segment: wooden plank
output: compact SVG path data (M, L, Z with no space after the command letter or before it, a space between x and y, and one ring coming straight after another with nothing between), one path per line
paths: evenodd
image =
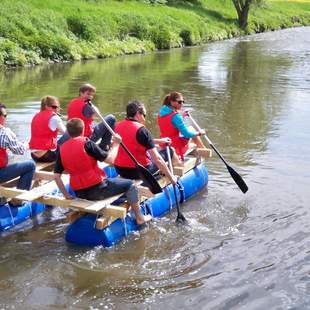
M76 211L72 211L68 213L67 212L66 217L67 219L70 224L74 222L79 218L86 214L85 212Z
M106 208L103 216L97 219L96 224L96 228L100 230L102 230L109 225L119 218L123 219L126 217L127 213L127 209L126 207L116 206L111 206L111 205Z
M198 156L205 158L208 158L212 157L212 150L207 148L197 148L196 151Z
M126 217L127 212L127 208L126 207L118 206L109 205L108 207L107 205L104 213L107 217L108 216L116 218L122 218L122 219Z
M48 169L52 169L54 167L55 163L56 162L52 162L44 163L36 162L36 170L38 171Z
M100 201L92 201L81 199L65 199L64 197L51 195L46 193L46 190L51 191L51 186L53 190L56 185L49 184L55 182L49 182L49 183L39 187L37 192L36 189L29 191L21 190L17 189L7 188L0 186L0 196L3 196L7 198L16 198L21 200L34 201L40 202L49 205L57 206L62 207L71 208L78 211L95 214L101 213L108 208L110 209L110 214L115 215L115 213L119 214L123 214L125 208L117 209L118 207L111 206L109 205L124 194L122 194L113 196L107 199Z
M193 153L197 148L196 144L191 142L190 141L189 146L187 150L184 155L184 157L189 155Z
M174 167L174 174L180 176L184 175L185 173L194 168L197 164L197 158L190 158L184 162L184 166L182 167L180 166L179 168L178 166Z
M54 173L52 172L46 171L42 171L38 170L40 171L36 171L34 175L34 179L37 180L42 180L53 181L54 179Z
M101 217L103 218L98 218L96 222L96 229L101 230L102 230L108 226L112 223L112 219L109 217Z
M48 194L56 188L57 188L55 181L52 181L37 187L31 190L16 196L17 199L28 201L32 201L37 199L47 194ZM69 177L68 175L62 175L62 180L65 182L63 183L68 183Z

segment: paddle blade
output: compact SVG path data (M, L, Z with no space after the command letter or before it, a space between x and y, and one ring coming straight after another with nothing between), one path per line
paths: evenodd
M179 224L187 224L187 220L186 219L182 213L178 213L176 220L176 223Z
M227 168L231 176L240 189L244 194L248 191L248 187L245 182L242 178L233 168L228 165L226 165Z
M162 192L162 189L158 182L155 178L150 171L143 166L139 164L136 166L139 172L139 175L142 180L154 195L155 194Z

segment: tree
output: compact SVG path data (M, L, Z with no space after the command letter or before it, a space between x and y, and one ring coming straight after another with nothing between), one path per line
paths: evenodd
M253 5L257 5L262 4L263 0L232 0L238 15L238 19L239 25L242 29L245 29L247 27L248 21L248 16L250 8Z

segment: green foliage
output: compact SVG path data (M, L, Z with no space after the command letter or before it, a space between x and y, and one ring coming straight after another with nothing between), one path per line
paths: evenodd
M35 65L44 62L52 62L111 57L125 54L138 53L143 53L157 49L167 49L175 47L197 45L216 40L220 40L245 34L277 29L294 26L310 24L310 2L283 1L275 0L265 2L252 11L247 29L243 32L238 26L236 20L236 12L231 0L143 0L139 1L87 0L1 0L0 13L0 66L13 66Z

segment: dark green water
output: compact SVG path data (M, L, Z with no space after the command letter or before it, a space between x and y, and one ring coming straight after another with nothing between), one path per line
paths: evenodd
M202 48L183 49L170 52L72 64L65 64L2 72L0 76L0 100L9 106L8 126L22 139L29 139L31 118L38 109L40 97L47 94L58 96L64 108L83 82L93 83L98 89L95 101L103 113L114 113L119 120L123 117L126 104L130 99L139 99L145 102L148 112L148 125L156 137L156 115L166 92L177 90L184 94L186 104L200 125L206 129L209 137L229 162L245 179L250 189L246 195L241 194L223 164L215 154L207 163L210 174L209 187L183 205L183 213L192 225L186 229L174 226L175 214L154 221L150 228L130 236L127 240L111 249L96 248L92 249L77 248L64 243L64 232L67 225L62 210L56 209L40 217L34 222L29 221L15 233L3 235L0 240L0 308L55 309L69 308L77 309L305 309L310 307L310 219L309 213L310 149L310 27L256 35L240 39L214 43Z

